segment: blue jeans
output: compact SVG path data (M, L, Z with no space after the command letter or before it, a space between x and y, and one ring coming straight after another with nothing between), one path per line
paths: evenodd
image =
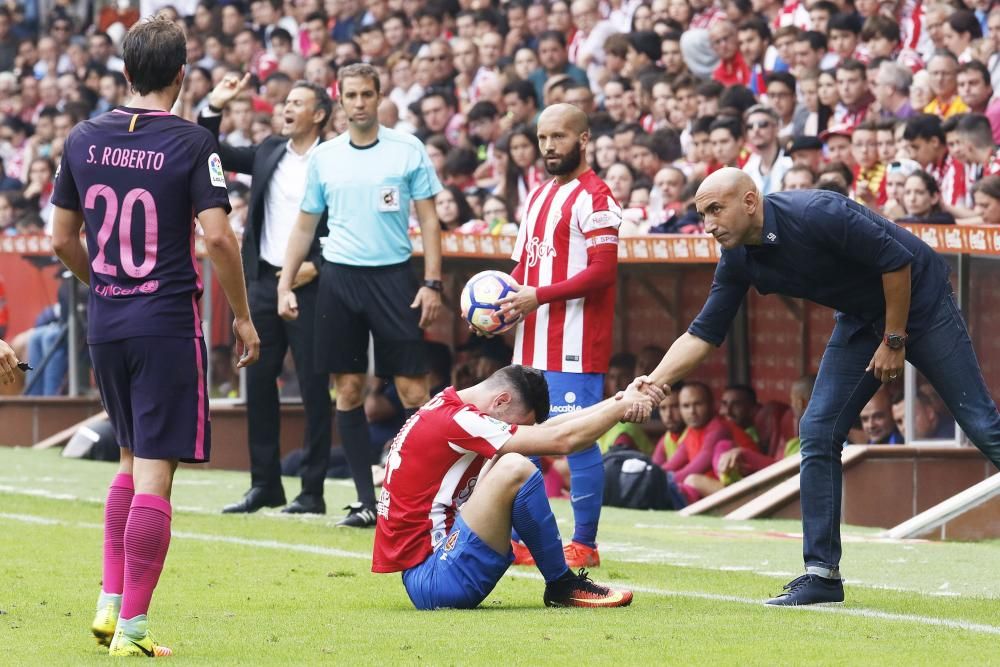
M44 368L30 372L26 379L28 384L34 383L30 390L25 392L26 395L43 396L54 396L60 393L68 368L68 347L65 339L56 347L57 342L62 332L62 326L57 320L43 325L35 329L30 336L28 356L30 362L34 367L38 368L48 352L54 348L52 355ZM41 377L37 381L33 379L40 373Z
M807 568L817 573L838 568L841 555L840 527L842 496L842 476L841 453L849 429L881 383L865 370L881 342L880 336L872 327L853 333L838 321L823 356L812 396L800 423L801 455L800 478L804 560ZM1000 415L983 378L969 335L949 285L926 331L907 343L906 358L930 381L971 441L996 465L1000 468Z

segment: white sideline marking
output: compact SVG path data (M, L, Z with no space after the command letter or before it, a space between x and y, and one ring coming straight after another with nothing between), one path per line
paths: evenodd
M800 612L817 612L943 627L990 635L1000 635L1000 627L967 621L884 612L868 609L834 606L828 607L814 606L774 608ZM263 540L180 531L172 531L172 537L209 542L232 544L268 549L363 560L370 560L371 554L364 552L356 552L314 545L281 542L274 540ZM617 585L653 595L715 601L756 606L765 606L761 600L757 599L696 591L675 591L617 581ZM65 521L36 515L0 513L0 518L30 524L59 525L69 527L104 530L101 524ZM506 572L506 577L543 581L538 573L518 572L511 569Z
M635 592L641 592L669 597L677 597L743 604L755 606L762 606L774 609L780 614L782 609L791 612L817 612L878 619L952 628L992 635L1000 635L1000 627L991 625L957 620L914 615L900 614L867 609L838 606L822 606L772 607L757 599L696 591L674 591L616 581L615 585L626 587ZM541 581L543 577L534 573L508 571L507 576L518 578L532 579Z
M668 551L629 543L602 543L602 549L623 563L656 564L714 571L749 571L762 576L785 578L798 576L798 572L769 571L755 570L750 566L714 565L704 562L701 555ZM53 492L43 489L19 487L0 484L0 493L31 496L64 501L81 501L103 504L106 499L85 497ZM882 583L861 581L852 577L848 580L853 585L872 589L911 593L935 597L960 597L961 593L945 590L925 590L918 588L898 587ZM301 515L289 516L276 511L262 510L255 515L275 520L333 524L334 520L326 516ZM220 512L202 507L175 505L174 510L195 514L217 516ZM872 541L883 543L900 544L903 550L912 550L908 543L919 543L928 541L923 539L899 540L878 537ZM678 530L686 527L638 523L635 528L662 528ZM102 525L77 523L75 526L104 529ZM557 523L567 523L566 519L557 519ZM697 526L706 531L708 526ZM8 516L0 513L0 518ZM863 537L858 541L868 541ZM845 534L844 541L849 540Z

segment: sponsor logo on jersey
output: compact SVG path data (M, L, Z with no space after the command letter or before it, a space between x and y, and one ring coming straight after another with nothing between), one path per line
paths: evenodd
M94 292L101 297L124 297L153 294L159 289L159 283L157 280L149 280L138 286L128 288L124 288L117 285L95 285Z
M533 237L529 240L526 250L529 268L535 266L543 259L549 257L555 257L557 254L555 249L550 243L541 241L537 237Z
M620 217L611 211L604 210L595 212L590 216L588 225L586 226L590 229L595 229L605 227L617 227L620 223Z
M617 245L619 240L618 236L611 234L603 234L595 236L586 239L585 244L588 248L604 244Z
M558 405L550 407L550 412L555 413L568 413L581 410L582 408L581 406L574 404L570 404L566 405Z

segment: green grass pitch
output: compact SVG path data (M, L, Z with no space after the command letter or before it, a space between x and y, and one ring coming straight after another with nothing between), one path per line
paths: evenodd
M397 575L374 575L369 571L372 533L334 528L340 505L352 500L352 487L332 480L327 484L328 517L292 518L270 511L248 516L222 516L217 510L240 496L248 484L248 474L182 468L175 479L172 547L149 615L156 638L176 652L170 664L379 665L639 665L1000 664L1000 542L950 543L881 540L874 529L845 527L843 572L848 585L845 605L821 610L769 608L760 603L801 571L799 524L786 521L734 522L716 518L682 518L673 514L604 509L600 535L603 566L591 571L596 580L635 588L635 600L629 609L545 609L541 602L542 584L534 569L515 568L477 611L415 612ZM109 661L88 630L100 582L103 495L115 469L114 465L61 459L58 452L0 448L0 665L91 665ZM571 533L571 512L567 502L553 502L563 533ZM298 492L298 480L288 479L285 486L290 498Z

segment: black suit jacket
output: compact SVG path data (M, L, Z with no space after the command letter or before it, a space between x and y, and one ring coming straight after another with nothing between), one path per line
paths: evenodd
M258 279L260 255L260 244L266 207L264 201L270 185L270 180L285 150L288 139L278 136L270 136L260 144L247 147L234 147L219 141L219 152L224 170L246 174L252 177L248 215L242 243L242 257L247 281ZM306 260L320 267L321 257L320 239L328 235L327 213L323 212ZM199 114L197 120L198 124L208 129L218 138L222 116L207 116Z

